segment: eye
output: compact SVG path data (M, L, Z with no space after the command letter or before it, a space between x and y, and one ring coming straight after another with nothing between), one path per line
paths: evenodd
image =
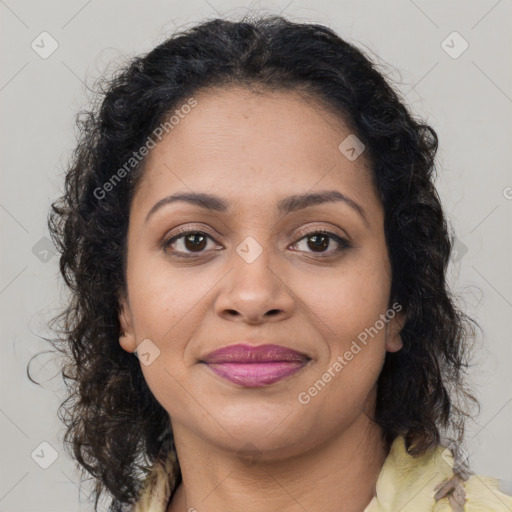
M328 256L341 252L350 247L349 243L346 239L339 236L332 232L325 230L315 230L305 234L302 238L293 245L296 246L304 240L310 239L305 243L306 247L311 249L315 253L325 254ZM334 250L326 251L332 244L332 239L337 244ZM326 257L325 255L320 257Z
M208 245L209 240L215 242L215 239L207 233L199 230L184 229L177 234L164 241L162 245L163 250L173 256L180 257L192 257L204 253ZM321 257L327 257L341 252L350 247L349 242L344 238L330 231L317 229L304 234L301 238L290 247L298 246L304 240L311 239L305 244L312 252L321 254ZM333 240L336 245L333 250L327 251L332 244ZM308 252L306 248L303 252Z
M195 230L185 230L163 242L162 246L165 251L171 253L171 255L181 257L187 257L194 256L194 254L201 254L208 244L208 240L216 241L210 235L204 232ZM176 250L175 246L181 246L181 247ZM171 252L168 248L172 248Z

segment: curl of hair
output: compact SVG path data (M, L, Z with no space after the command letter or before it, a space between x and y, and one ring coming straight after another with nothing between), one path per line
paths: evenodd
M457 308L446 283L446 272L453 243L433 181L438 140L434 129L413 117L372 61L359 50L322 25L290 22L279 15L236 21L214 19L175 34L145 55L133 58L102 87L97 106L76 116L80 137L66 174L64 195L53 203L47 220L52 238L60 253L60 271L71 293L68 305L52 322L61 324L60 337L53 342L69 359L62 371L70 395L60 406L59 415L67 427L65 439L78 463L96 479L96 504L104 491L112 497L111 511L136 500L151 463L175 449L167 413L154 397L143 378L138 358L120 348L119 298L125 291L126 238L131 200L144 170L144 159L133 168L128 177L116 181L100 200L98 192L143 144L152 133L186 99L207 88L243 85L253 90L295 90L335 113L366 146L364 155L385 210L385 230L392 270L391 302L399 302L407 316L401 332L404 349L388 354L379 378L375 419L389 444L398 434L405 436L410 454L421 454L440 442L442 432L454 431L457 442L462 442L467 409L458 406L460 400L477 402L464 385L471 320ZM181 479L179 462L175 468L176 488Z

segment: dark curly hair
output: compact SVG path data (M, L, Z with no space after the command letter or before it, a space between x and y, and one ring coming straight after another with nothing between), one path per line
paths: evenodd
M471 403L478 404L465 382L475 322L459 309L445 281L453 239L433 183L438 139L435 130L413 116L371 59L328 27L317 24L292 22L281 16L245 16L240 22L212 19L177 33L146 54L132 58L109 79L102 79L93 109L77 114L79 140L66 173L64 194L52 204L47 223L53 240L60 253L60 271L70 291L69 303L51 323L60 327L52 345L66 356L62 371L69 395L59 408L59 416L66 426L65 442L69 444L78 463L95 479L95 507L105 491L111 496L111 511L136 501L152 462L175 449L168 414L151 393L142 374L138 358L120 348L119 297L126 290L125 267L127 230L131 200L145 168L142 158L127 175L116 181L107 194L99 192L181 103L203 89L240 84L252 90L294 90L336 113L366 146L364 156L385 211L385 232L392 269L391 300L401 304L407 317L401 333L404 348L394 353L388 352L378 382L375 418L388 445L399 435L404 435L410 455L419 455L439 444L448 433L461 444ZM176 488L181 480L179 464L175 468Z

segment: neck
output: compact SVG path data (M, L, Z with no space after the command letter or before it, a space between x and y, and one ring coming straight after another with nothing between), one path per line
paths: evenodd
M308 511L337 512L363 512L375 495L375 484L388 452L381 435L381 429L363 414L343 432L306 452L284 459L249 464L234 453L221 450L177 425L173 427L183 480L173 496L166 512L233 512L241 510L248 512L301 512Z

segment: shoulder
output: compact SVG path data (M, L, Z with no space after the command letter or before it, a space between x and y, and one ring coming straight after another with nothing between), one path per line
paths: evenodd
M177 457L174 451L170 451L166 456L155 460L144 482L137 501L127 512L166 512L171 494L177 480Z
M466 502L463 510L469 512L508 512L512 511L512 496L502 491L500 485L500 481L496 478L473 474L463 484L466 496Z
M399 436L394 442L379 475L376 486L376 496L364 512L394 512L398 510L405 512L512 512L512 497L501 490L499 479L474 474L468 475L456 475L453 470L454 462L452 451L443 446L439 446L423 455L415 457L406 452L404 437Z

